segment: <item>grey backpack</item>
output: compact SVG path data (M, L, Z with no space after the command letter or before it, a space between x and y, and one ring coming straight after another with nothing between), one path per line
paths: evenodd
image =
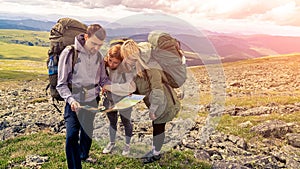
M158 31L153 31L149 33L148 37L148 41L151 45L151 58L152 58L158 62L165 74L168 80L167 83L173 88L178 88L183 85L187 78L187 74L186 65L185 63L182 63L182 58L183 56L181 52L180 46L180 42L169 34L164 32Z

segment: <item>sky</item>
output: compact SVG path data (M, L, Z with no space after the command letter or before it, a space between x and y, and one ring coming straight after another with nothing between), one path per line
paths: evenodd
M252 33L261 34L265 33L279 35L283 35L300 36L300 0L138 0L51 0L0 0L0 13L10 13L7 15L18 14L23 17L29 14L48 16L44 20L49 20L58 19L54 16L69 16L83 18L87 20L103 20L111 22L129 16L138 14L158 12L182 19L193 25L202 29L206 29L211 31L226 32Z

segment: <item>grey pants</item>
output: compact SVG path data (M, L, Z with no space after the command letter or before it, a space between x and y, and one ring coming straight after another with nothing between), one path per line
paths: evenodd
M132 135L132 130L133 132L131 121L131 116L132 108L127 108L129 109L119 110L119 113L121 118L121 122L123 123L125 131L125 140L126 144L130 144L130 142ZM112 111L107 113L107 116L110 122L109 132L110 138L110 142L115 142L116 136L117 127L118 115L118 111Z

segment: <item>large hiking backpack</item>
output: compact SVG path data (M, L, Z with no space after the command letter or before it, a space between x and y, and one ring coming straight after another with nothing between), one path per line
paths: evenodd
M70 51L68 55L68 57L72 54L73 59L73 63L72 65L74 66L75 61L78 56L78 54L73 45L76 36L82 33L86 33L87 26L79 21L74 19L68 18L62 18L57 21L57 22L52 28L50 31L50 35L49 37L50 43L50 47L48 51L48 60L47 60L49 79L49 83L46 88L46 92L50 87L50 94L52 98L53 102L55 101L53 100L59 101L63 101L63 99L59 94L56 89L57 81L57 71L60 53L68 46L70 46ZM55 104L53 104L56 108Z
M151 45L151 57L155 59L159 64L164 72L168 80L168 82L167 82L170 86L174 88L178 88L183 85L187 78L187 75L186 64L182 62L182 58L183 56L180 49L180 42L178 41L169 34L164 32L158 31L153 31L149 33L148 37L148 41Z

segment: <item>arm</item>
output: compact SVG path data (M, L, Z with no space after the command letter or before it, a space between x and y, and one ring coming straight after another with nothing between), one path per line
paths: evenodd
M103 88L111 92L116 95L121 96L126 96L132 94L136 89L136 85L133 80L133 74L131 73L125 73L125 83L112 83L111 85L107 85ZM122 74L119 74L119 76L122 76Z
M72 94L68 86L68 83L70 83L72 74L72 57L68 58L68 62L67 59L68 55L70 51L70 49L69 48L65 48L62 52L59 58L58 69L58 79L56 88L61 97L67 102L71 105L74 100L75 102L75 100L72 96Z
M157 69L150 69L152 70L147 70L147 74L149 79L150 86L150 90L149 99L150 105L149 110L150 116L151 118L151 113L154 113L156 117L160 116L163 112L165 108L166 103L166 99L164 91L164 85L162 82L162 80L161 71ZM151 119L153 120L152 117Z

